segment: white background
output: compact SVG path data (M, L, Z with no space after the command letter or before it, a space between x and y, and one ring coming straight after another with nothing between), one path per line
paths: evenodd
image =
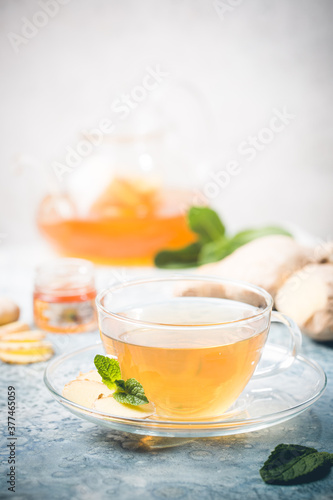
M333 238L332 216L333 141L332 102L333 78L332 56L333 40L333 3L329 0L260 0L229 2L234 5L224 16L219 16L211 0L158 0L72 0L60 7L57 14L15 53L8 37L9 32L20 34L25 18L31 19L41 8L36 0L0 1L2 89L1 93L0 208L0 230L6 243L31 242L36 238L35 213L45 188L38 168L49 169L54 160L62 161L66 145L75 143L79 130L86 126L93 126L102 116L108 116L111 102L119 95L141 82L147 65L159 64L174 77L193 82L203 93L213 114L218 140L218 168L223 169L225 164L237 156L237 146L250 135L256 135L271 120L273 108L285 108L296 117L252 162L243 161L241 173L234 178L214 202L219 208L228 227L234 229L270 222L290 221L325 239Z

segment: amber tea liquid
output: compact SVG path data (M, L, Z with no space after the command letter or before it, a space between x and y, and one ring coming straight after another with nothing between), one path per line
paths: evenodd
M215 325L253 316L257 311L255 307L235 301L208 298L189 297L174 299L163 303L140 307L124 312L126 316L143 321L166 323L165 329L132 327L114 339L102 332L102 339L108 353L118 357L123 379L134 377L143 385L148 399L155 404L157 414L161 416L186 420L218 417L229 408L241 393L250 379L260 358L267 334L267 319L256 320L254 324L249 323L220 327ZM176 330L176 325L205 326L205 330L196 329ZM106 330L112 332L112 325L106 325Z

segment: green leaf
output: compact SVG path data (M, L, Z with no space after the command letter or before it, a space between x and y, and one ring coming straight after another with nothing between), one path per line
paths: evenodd
M233 237L227 237L225 233L225 227L218 215L215 211L207 207L192 206L188 211L187 218L189 228L198 235L198 241L180 249L174 250L164 250L159 252L155 257L155 265L160 268L169 269L179 269L192 267L221 260L232 253L241 246L257 238L270 235L277 234L292 236L289 232L282 228L275 226L271 226L255 229L251 229L239 232Z
M264 228L246 230L238 233L230 239L225 237L215 241L205 244L202 248L199 254L198 261L198 265L219 261L226 257L245 244L255 239L265 236L276 234L280 234L288 236L292 236L290 233L282 228L273 226L262 227Z
M124 404L128 404L136 406L147 404L150 402L145 395L144 390L141 384L134 378L131 378L126 381L122 380L118 380L115 382L117 387L117 391L112 396L120 403Z
M193 267L197 266L198 262L198 256L200 251L202 247L201 243L195 242L181 249L177 250L165 250L158 253L155 257L154 262L156 266L160 268L171 269L177 269L182 268Z
M198 265L201 265L214 262L221 260L230 254L234 250L231 244L231 240L227 238L220 238L222 239L205 244L202 248L199 254L198 259Z
M117 391L121 391L126 392L126 384L124 380L120 379L121 380L117 380L116 383Z
M94 359L94 363L96 367L98 372L102 378L102 382L111 390L116 388L115 381L121 378L121 373L119 363L117 360L101 355L96 355Z
M333 462L333 455L325 452L318 452L316 449L297 445L293 445L279 444L273 451L260 470L260 474L262 478L266 483L273 484L287 485L298 484L314 481L323 477L328 473Z
M332 467L333 465L333 454L326 452L320 452L321 455L326 457L326 458L330 463Z
M102 378L102 382L110 389L116 389L113 395L116 400L120 403L133 405L137 406L149 403L149 401L145 395L143 387L138 381L133 378L128 379L126 382L121 379L121 373L119 363L117 360L100 355L96 355L94 359L94 363L99 373Z
M288 231L280 227L276 226L267 226L261 228L251 229L239 232L231 240L232 244L235 248L235 249L255 239L266 236L273 235L279 235L292 236Z
M200 207L194 206L189 209L187 216L188 224L191 230L199 235L199 241L203 244L218 240L225 235L225 227L217 213L213 210L207 207Z

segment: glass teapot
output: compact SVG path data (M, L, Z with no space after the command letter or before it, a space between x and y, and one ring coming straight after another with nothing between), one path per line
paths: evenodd
M186 221L186 210L192 204L198 203L197 189L201 174L209 168L208 154L209 128L202 105L195 92L183 85L170 85L156 92L124 121L119 121L110 134L104 134L100 144L75 167L63 175L62 183L42 200L38 211L37 220L41 232L62 255L85 258L101 263L128 265L151 264L155 255L160 249L181 247L194 241L196 236L188 229ZM86 132L83 139L93 144L93 138Z

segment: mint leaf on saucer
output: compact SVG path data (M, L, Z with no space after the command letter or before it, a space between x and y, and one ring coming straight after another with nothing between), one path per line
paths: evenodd
M150 402L145 395L144 390L141 384L134 378L131 378L126 381L122 380L116 380L115 383L117 387L117 391L113 395L114 399L118 402L124 404L128 404L136 406L147 404Z
M110 389L116 389L116 391L113 395L116 401L123 404L128 404L136 406L147 404L150 402L145 395L142 385L135 379L131 378L126 381L121 379L121 372L119 363L117 360L101 355L95 355L94 362L98 372L102 378L102 382Z
M94 363L96 367L98 372L102 378L103 383L110 389L116 389L115 381L121 378L121 373L119 363L117 360L109 358L105 356L101 355L96 355L94 359Z
M263 480L269 484L288 485L292 485L315 481L324 477L329 471L333 462L333 454L323 452L319 452L313 448L296 445L279 444L272 452L269 457L260 470L260 474Z

